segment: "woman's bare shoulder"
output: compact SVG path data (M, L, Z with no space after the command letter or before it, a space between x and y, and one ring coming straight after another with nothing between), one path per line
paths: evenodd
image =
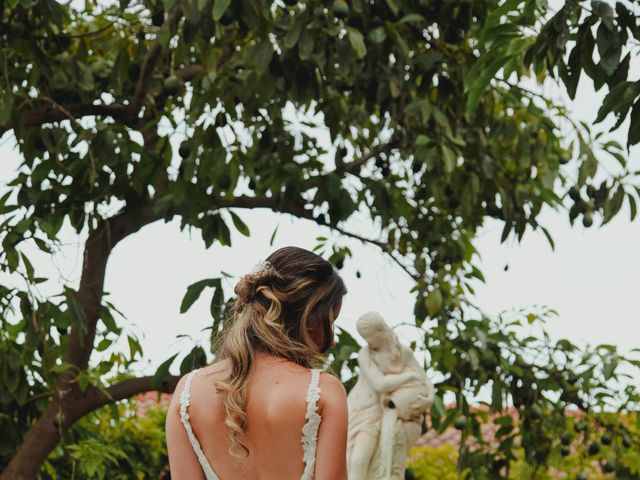
M227 360L221 360L197 369L197 374L195 374L191 381L190 390L193 393L198 392L202 389L208 390L211 388L212 382L222 379L229 366ZM188 376L194 372L192 371L182 376L178 382L175 391L179 394L184 387Z
M330 373L322 372L320 376L320 387L321 391L320 402L321 405L331 405L338 406L346 402L346 398L347 396L345 387L339 379Z
M211 375L218 376L228 371L229 367L229 362L226 358L221 360L218 360L201 368L202 374L207 376Z

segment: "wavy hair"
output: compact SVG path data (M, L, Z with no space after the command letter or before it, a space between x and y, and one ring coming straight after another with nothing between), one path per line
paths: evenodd
M332 264L318 255L305 249L289 246L277 250L270 255L260 268L242 277L235 287L236 298L232 310L233 318L227 330L222 334L219 349L219 359L229 359L230 369L225 378L216 382L217 390L225 393L224 404L226 416L225 423L230 429L231 448L230 454L237 457L244 456L237 453L238 448L246 456L250 451L242 439L247 427L246 390L254 364L256 352L268 353L294 362L306 368L316 367L325 363L322 354L330 348L332 337L331 325L335 318L335 306L347 292L344 282ZM321 329L323 336L322 345L317 345L310 333L310 329Z

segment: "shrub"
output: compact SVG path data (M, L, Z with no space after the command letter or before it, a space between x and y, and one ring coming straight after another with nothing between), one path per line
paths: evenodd
M457 447L448 444L444 444L436 447L422 446L413 447L410 451L408 458L408 466L414 475L415 480L455 480L459 478L456 468L458 453Z
M39 478L44 479L85 480L121 480L170 479L164 429L166 407L160 404L145 408L143 415L136 400L127 400L111 406L104 407L86 416L73 427L65 439L50 456L43 466Z

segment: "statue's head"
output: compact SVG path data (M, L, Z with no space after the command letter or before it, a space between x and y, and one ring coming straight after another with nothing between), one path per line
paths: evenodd
M365 340L371 348L376 349L388 345L394 345L398 343L398 338L393 330L387 324L379 313L371 311L360 316L356 323L356 328L358 332Z

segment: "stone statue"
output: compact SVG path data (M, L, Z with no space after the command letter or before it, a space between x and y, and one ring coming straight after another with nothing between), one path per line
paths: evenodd
M396 335L377 312L368 312L361 316L356 323L357 330L367 343L359 352L359 378L348 395L349 415L349 428L347 454L349 480L399 480L404 479L406 457L409 450L419 438L424 414L432 402L434 392L432 384L415 358L411 349L401 344Z

